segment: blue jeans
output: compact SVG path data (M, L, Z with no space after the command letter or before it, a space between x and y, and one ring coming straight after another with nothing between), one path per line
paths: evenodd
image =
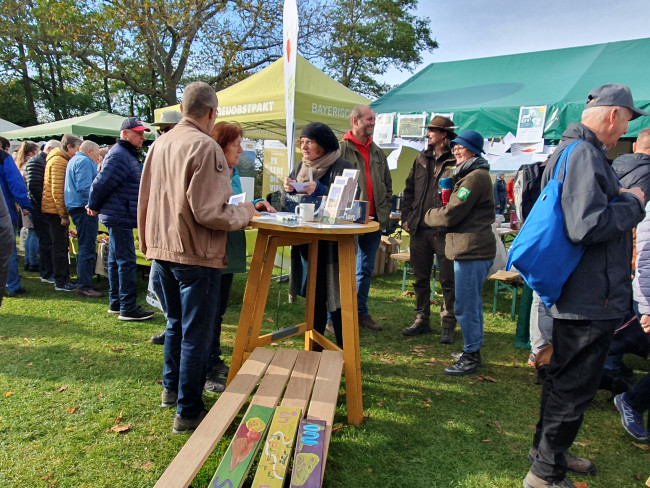
M96 240L98 232L98 218L87 215L86 208L78 208L70 209L69 213L77 230L78 253L77 260L78 288L82 290L92 290L92 279L94 274L96 254Z
M377 231L371 233L359 235L357 239L356 271L357 285L358 315L362 317L369 315L367 304L371 280L372 273L374 269L375 259L379 245L381 241L381 231Z
M28 228L27 237L25 241L25 265L31 267L39 267L39 242L38 237L34 228Z
M13 245L12 252L6 286L9 292L15 292L21 288L21 282L18 270L18 257L16 243L16 239L18 228L16 223L12 222L14 239L13 240Z
M130 312L136 309L137 287L137 269L133 230L130 228L108 227L109 235L109 250L108 263L109 285L109 302L112 308L119 304L120 313Z
M469 260L467 261L454 261L455 289L456 296L455 307L455 316L460 326L464 340L463 352L470 353L477 352L483 344L483 328L484 324L482 296L482 288L493 260Z
M212 348L216 314L219 304L221 273L219 269L154 260L152 264L152 284L167 317L167 326L165 332L163 376L163 388L178 393L177 414L191 418L197 417L203 409L202 394L206 373L209 366L208 359Z

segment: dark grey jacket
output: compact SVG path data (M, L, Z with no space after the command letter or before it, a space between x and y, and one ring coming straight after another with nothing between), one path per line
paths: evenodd
M554 318L577 320L603 320L621 318L629 313L631 302L631 278L632 230L643 218L645 214L643 203L630 193L619 194L620 187L614 172L605 156L605 148L593 132L582 123L572 123L564 133L560 144L550 159L542 178L542 188L546 185L564 148L577 140L587 141L576 146L570 157L570 162L562 190L562 206L567 236L573 242L587 247L580 262L563 287L561 296L550 312Z
M428 199L429 192L436 192L434 208L439 208L443 206L441 196L439 192L439 183L441 178L453 177L455 165L455 160L450 151L445 151L437 160L432 147L429 147L417 157L407 178L403 195L401 220L408 223L409 233L413 236L421 226L427 228L424 222L424 216L427 210L425 203ZM429 188L429 186L433 175L433 188ZM445 232L443 228L439 228L441 233Z
M614 170L620 181L621 185L625 188L639 187L644 192L646 200L650 197L650 156L642 153L633 153L631 154L624 154L615 159L612 165L612 169Z

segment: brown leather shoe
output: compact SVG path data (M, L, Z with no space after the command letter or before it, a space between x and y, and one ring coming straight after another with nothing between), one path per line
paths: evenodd
M358 319L359 326L370 330L377 331L382 331L382 327L373 321L373 319L369 315L367 316L359 316Z
M84 290L77 288L76 293L78 294L77 295L86 297L95 298L103 297L103 293L93 289L88 290Z

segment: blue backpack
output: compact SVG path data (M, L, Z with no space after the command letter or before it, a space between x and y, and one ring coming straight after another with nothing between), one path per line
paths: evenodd
M585 246L574 244L567 238L561 204L562 188L571 154L576 145L583 141L578 141L571 144L564 149L554 169L553 176L541 193L532 208L521 230L510 248L506 271L513 266L519 271L527 285L537 293L549 309L558 301L563 286L580 261L585 251ZM564 170L562 181L557 179L559 172L564 164Z

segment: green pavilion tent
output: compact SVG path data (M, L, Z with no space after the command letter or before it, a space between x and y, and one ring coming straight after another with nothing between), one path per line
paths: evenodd
M218 92L219 106L218 121L238 122L242 126L246 137L256 139L269 139L286 140L285 123L284 59L280 58L268 67L238 83ZM315 120L329 125L340 136L350 128L349 115L352 108L357 105L367 105L370 101L337 82L314 66L302 56L298 56L296 70L295 118L297 137L304 125ZM180 110L178 105L156 110L155 117L158 121L161 113L168 109Z
M650 85L648 81L648 66L644 61L650 58L650 38L519 54L431 64L402 84L371 104L376 113L391 113L454 112L454 122L462 129L475 129L488 138L504 136L508 131L516 132L520 105L547 105L548 109L544 136L547 140L557 141L570 122L579 121L588 93L595 87L608 83L622 83L630 87L637 106L645 110L650 109ZM649 125L648 117L641 117L630 123L627 137L636 137L640 129Z
M88 139L104 143L112 143L119 137L121 124L126 117L109 113L104 111L99 111L87 115L24 128L1 133L0 135L10 140L44 140L52 138L59 138L65 134L73 134ZM153 131L145 134L146 139L153 140L155 136ZM146 122L144 125L151 128Z

